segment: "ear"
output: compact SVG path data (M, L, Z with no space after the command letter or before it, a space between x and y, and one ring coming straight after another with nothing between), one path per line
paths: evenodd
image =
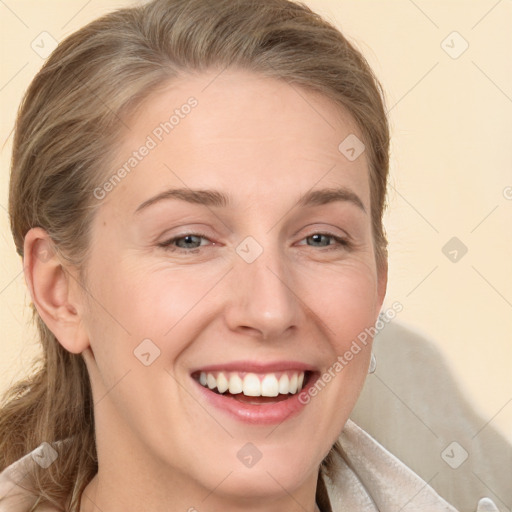
M33 228L25 235L23 260L25 279L35 306L41 318L63 347L70 352L78 354L85 350L89 345L88 337L84 328L80 314L82 310L78 291L79 285L60 259L51 239L46 231L41 228Z

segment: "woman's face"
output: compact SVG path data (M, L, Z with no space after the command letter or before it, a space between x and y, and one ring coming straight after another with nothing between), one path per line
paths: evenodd
M371 346L364 346L340 371L332 371L338 357L346 353L361 332L375 323L385 292L385 269L376 269L371 227L368 161L357 140L361 132L348 114L341 113L329 100L294 86L239 70L194 75L151 97L130 121L113 169L91 199L100 203L92 228L92 253L87 265L86 299L82 323L91 345L84 353L92 380L100 468L128 471L135 460L141 475L164 475L186 487L194 484L216 494L246 497L290 493L316 478L318 467L348 418L367 373ZM313 396L307 391L331 368L332 379ZM304 376L302 398L292 393Z

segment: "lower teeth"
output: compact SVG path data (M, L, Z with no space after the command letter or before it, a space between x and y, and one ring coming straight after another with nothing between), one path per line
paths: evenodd
M237 394L233 394L226 392L221 394L215 389L210 391L212 391L223 396L234 399L240 402L252 404L260 404L278 402L283 401L295 395L286 395L280 394L276 397L258 396L247 396L242 393Z
M279 395L275 397L256 396L247 396L242 393L234 395L227 393L229 394L224 395L244 403L255 404L259 404L280 402L289 398L294 395Z

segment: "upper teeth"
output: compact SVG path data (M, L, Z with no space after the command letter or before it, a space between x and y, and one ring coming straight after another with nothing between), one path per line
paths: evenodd
M278 379L275 373L264 374L246 373L242 378L238 372L201 372L199 376L199 381L202 385L211 389L217 388L219 393L224 393L227 391L232 394L237 394L242 393L247 396L259 396L274 397L280 394L295 394L302 389L305 373L301 371L283 372Z

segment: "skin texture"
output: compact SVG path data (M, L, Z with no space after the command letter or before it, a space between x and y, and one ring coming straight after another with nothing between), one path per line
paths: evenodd
M47 234L40 228L31 229L25 240L26 277L37 310L62 345L69 351L83 354L89 371L94 397L99 471L82 496L82 512L143 510L164 511L313 511L318 467L348 418L367 374L371 346L366 347L297 415L277 426L245 424L204 402L190 371L206 365L245 360L261 362L300 361L325 371L344 353L362 330L375 323L385 295L387 268L376 268L371 228L368 168L365 154L350 162L337 148L350 133L362 137L354 121L326 98L278 81L234 69L187 76L151 96L127 123L129 127L114 160L121 167L161 122L193 96L198 104L102 200L92 226L92 250L87 265L87 282L79 286L76 269L68 268L52 249ZM230 197L230 206L206 206L175 199L161 201L134 214L140 204L170 187L219 190ZM348 200L303 208L296 204L310 190L343 186L358 195L366 212ZM161 352L151 365L145 367L133 353L144 339L151 339ZM249 235L264 249L256 260L249 264L234 250ZM261 460L250 469L240 462L236 453L249 441L263 454ZM165 248L158 245L172 238L197 233L207 236L199 244L176 242ZM332 237L310 238L316 233L327 233L351 240L348 248Z

